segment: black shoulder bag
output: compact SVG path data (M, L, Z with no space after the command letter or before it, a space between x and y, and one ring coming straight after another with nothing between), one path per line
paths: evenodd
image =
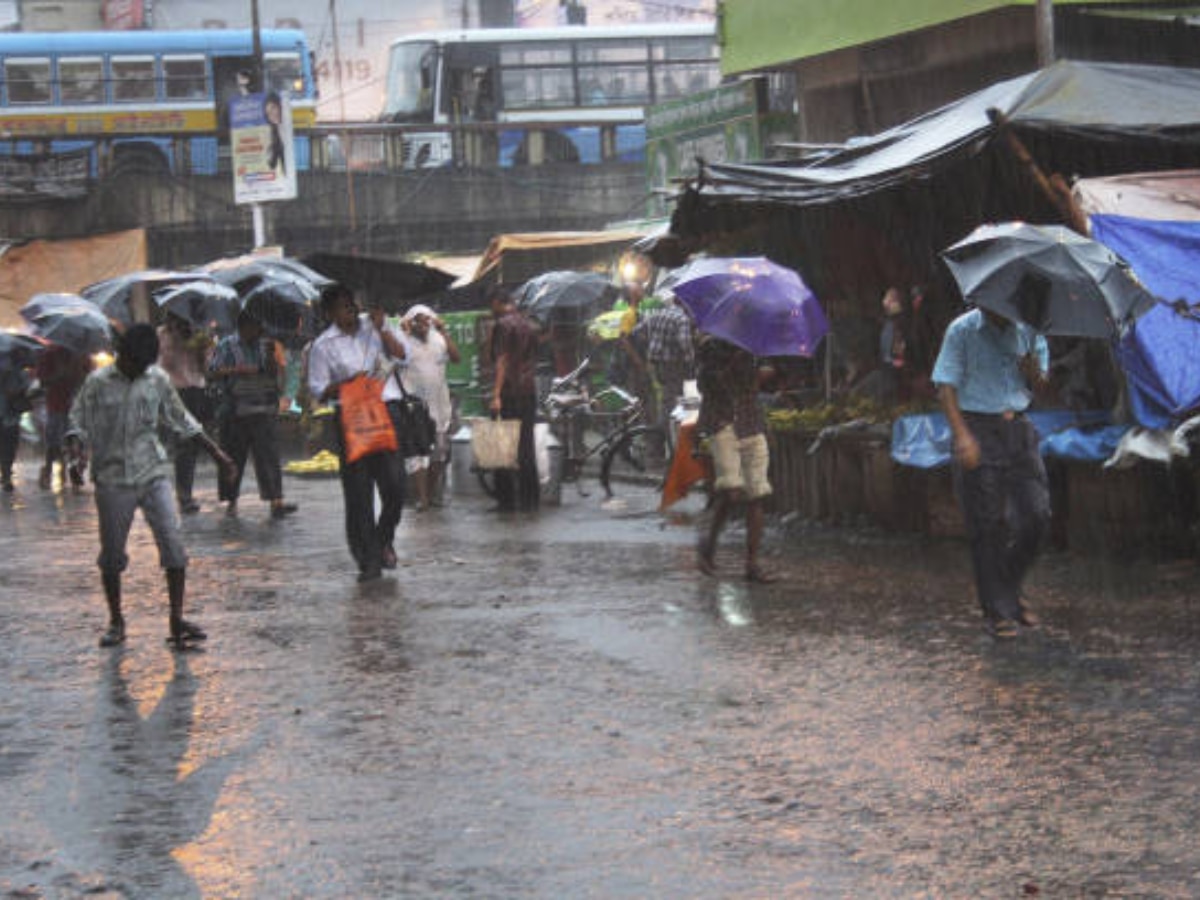
M437 437L436 425L425 400L419 396L409 393L404 386L397 370L392 373L401 392L401 400L388 403L397 433L401 457L429 456L436 443Z

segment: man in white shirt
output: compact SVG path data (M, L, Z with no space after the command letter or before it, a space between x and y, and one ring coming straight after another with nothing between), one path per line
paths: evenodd
M318 402L337 405L341 384L365 373L384 380L382 400L400 399L400 387L391 374L395 357L404 355L401 345L383 326L362 315L350 289L335 284L322 293L322 305L327 319L332 323L314 340L309 353L308 384L311 396ZM347 543L359 569L358 581L367 582L380 578L382 568L395 569L394 533L402 515L404 496L404 471L399 452L394 450L375 453L347 463L341 427L339 407L337 435L341 478L345 508ZM375 511L374 493L378 489L381 501L378 518Z

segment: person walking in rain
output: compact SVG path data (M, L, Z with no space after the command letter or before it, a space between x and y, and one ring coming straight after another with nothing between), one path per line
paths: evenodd
M1001 640L1018 636L1018 624L1034 627L1039 619L1022 596L1022 582L1036 555L1050 518L1048 482L1036 430L1025 414L1034 394L1047 385L1048 350L1045 338L1023 323L1015 323L987 309L977 308L961 314L948 326L932 377L953 436L953 476L966 524L978 597L989 633ZM1019 291L1044 290L1036 281L1024 281Z
M82 473L66 464L64 453L64 440L71 403L92 367L90 356L53 343L38 358L36 369L37 378L44 391L43 397L44 425L43 429L44 447L43 465L39 475L39 488L46 491L52 489L55 463L61 467L61 481L64 486L69 482L78 489L83 483Z
M203 425L209 424L212 413L205 373L212 341L208 334L193 327L191 323L181 317L168 312L164 322L158 329L160 349L158 364L167 374L188 411ZM183 441L175 449L175 485L180 512L190 515L199 512L200 504L194 497L194 489L197 449L193 441Z
M493 288L490 299L494 322L491 337L491 357L494 361L495 373L490 410L503 419L518 419L521 423L518 451L518 467L516 471L500 470L495 473L495 488L499 512L538 510L540 500L540 489L535 452L534 429L538 405L536 377L539 338L536 325L516 308L509 293L501 287Z
M101 546L98 561L109 614L109 627L99 641L103 648L124 643L127 634L122 609L121 578L129 563L126 547L135 512L140 509L155 538L161 567L165 570L169 600L169 641L179 650L208 636L199 626L183 618L187 560L176 513L171 459L160 437L160 430L200 443L224 471L232 469L232 460L204 431L200 423L187 411L164 371L153 365L159 354L159 342L153 326L139 322L117 337L116 363L90 373L71 406L66 440L68 453L78 465L90 461Z
M460 351L441 318L428 306L418 303L406 311L401 323L405 336L405 364L401 377L406 390L425 400L436 429L436 442L430 454L406 458L407 479L415 486L418 512L432 505L440 505L446 463L450 448L449 435L453 408L445 369L448 363L458 363L461 358Z
M248 456L252 456L259 496L269 504L272 518L281 518L296 511L297 506L284 500L278 434L279 401L282 372L277 360L275 341L264 337L261 322L244 309L238 316L236 333L222 338L214 351L209 370L211 377L222 385L222 408L219 415L221 442L234 460L236 470L231 477L220 479L220 498L228 503L227 515L236 515L243 473Z
M345 509L345 528L348 547L359 568L359 582L379 580L383 568L396 568L397 559L393 544L395 530L402 516L404 496L404 466L398 451L380 451L348 464L339 426L334 432L338 435L341 479ZM309 354L308 384L311 397L319 403L337 402L340 385L365 372L385 380L382 397L384 401L400 399L399 387L391 373L394 363L383 333L382 317L377 317L380 324L368 317L362 316L350 290L338 284L324 289L321 300L325 316L331 323L312 343ZM378 489L381 506L376 517L374 496Z
M767 583L776 578L759 565L759 554L764 528L764 501L773 491L768 479L769 451L766 439L764 417L758 403L759 388L774 375L771 371L760 367L752 354L736 345L708 335L701 335L697 349L698 385L702 398L696 429L711 440L715 495L708 525L702 534L699 545L699 568L707 575L715 575L718 538L735 502L745 503L746 535L745 576L750 582Z
M0 365L0 489L7 493L14 492L14 468L20 443L20 425L22 414L32 408L29 392L34 380L26 368L15 365Z

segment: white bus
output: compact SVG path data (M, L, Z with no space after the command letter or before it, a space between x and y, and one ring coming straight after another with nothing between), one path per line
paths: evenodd
M627 26L571 26L535 29L485 29L435 32L407 36L390 44L383 121L407 124L427 123L447 126L476 122L511 123L581 122L541 134L543 161L597 162L608 156L634 162L644 159L644 107L714 87L721 81L715 23L697 24L664 23ZM404 149L405 166L441 166L456 161L449 127L436 132L408 134ZM491 160L505 166L530 161L524 129L488 131Z

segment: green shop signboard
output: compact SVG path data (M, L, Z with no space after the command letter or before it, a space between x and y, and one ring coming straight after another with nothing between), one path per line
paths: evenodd
M652 198L646 214L651 217L666 215L661 196L673 191L672 180L698 175L697 157L707 162L745 162L762 158L760 123L765 85L761 79L748 79L647 108L645 117L647 181Z

